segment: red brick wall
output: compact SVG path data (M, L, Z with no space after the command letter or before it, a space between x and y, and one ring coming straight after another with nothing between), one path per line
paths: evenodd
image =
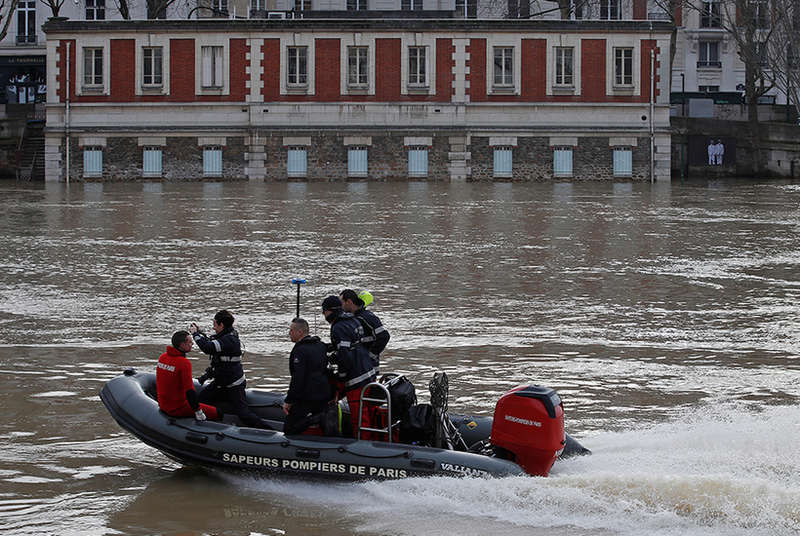
M655 49L655 61L654 63L656 72L655 81L655 89L654 100L659 96L658 83L659 83L658 68L660 63L659 58L659 54L660 50L656 47L656 40L641 40L641 87L640 102L650 102L651 83L650 78L650 51Z
M275 101L280 99L280 39L265 39L264 44L262 48L263 58L262 62L263 70L262 78L263 84L262 94L265 102Z
M633 20L647 20L647 0L634 0L633 5Z
M546 100L546 39L522 39L521 73L522 93L522 99L527 101Z
M684 25L683 24L682 17L683 17L683 13L682 6L678 5L675 9L674 16L675 25L679 27Z
M59 57L59 74L56 75L58 86L57 92L60 102L65 102L67 93L67 78L66 74L67 64L67 43L70 43L70 89L69 94L72 101L75 97L75 80L76 72L75 67L76 63L76 44L75 40L61 40L58 47Z
M594 102L606 100L606 39L583 39L581 42L581 100Z
M396 38L391 39L375 39L375 66L376 72L375 82L376 86L375 91L375 99L378 101L395 101L401 99L401 71L402 67L401 56L401 40Z
M468 90L470 97L470 102L481 102L487 100L486 71L486 48L487 44L486 39L471 39L467 49L470 59L468 63L470 70L469 78L470 82L470 86Z
M195 68L194 39L170 39L170 93L169 100L174 101L195 101Z
M436 71L435 75L436 81L436 93L435 100L441 102L451 102L453 93L453 82L454 78L453 71L454 63L453 58L454 48L452 39L448 38L436 38ZM469 74L466 79L469 80Z
M113 39L110 43L110 71L110 100L116 102L123 102L136 100L135 93L136 74L135 67L135 40L131 39Z
M231 39L229 44L230 62L230 90L227 100L237 102L241 102L246 100L246 80L248 76L246 72L248 47L245 39Z
M316 39L315 44L315 73L316 97L312 100L321 101L336 101L340 99L340 40L328 38L326 39Z

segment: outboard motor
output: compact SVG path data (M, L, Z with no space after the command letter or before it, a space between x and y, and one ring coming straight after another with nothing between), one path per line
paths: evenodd
M539 386L520 386L502 396L498 401L495 409L490 441L500 456L509 458L520 466L529 474L535 476L547 476L553 464L564 448L565 444L564 412L560 397L553 389Z

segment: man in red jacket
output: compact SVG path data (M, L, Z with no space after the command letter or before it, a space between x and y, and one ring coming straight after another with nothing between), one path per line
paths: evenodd
M186 353L191 351L193 343L191 335L186 331L178 331L172 335L172 345L166 347L166 352L160 356L156 369L157 393L159 408L170 416L179 417L188 417L194 415L197 420L205 420L206 416L213 420L221 420L222 412L216 407L199 403L197 394L194 388L191 363L186 357Z

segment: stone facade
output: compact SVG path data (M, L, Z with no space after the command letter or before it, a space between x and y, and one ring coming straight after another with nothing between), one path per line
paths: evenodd
M623 145L632 149L632 174L628 176L615 176L613 166L613 140L608 137L577 137L577 146L573 146L573 170L572 177L556 177L554 173L553 149L550 145L551 139L547 137L516 137L517 146L513 147L512 177L494 177L494 147L490 146L490 138L486 137L473 136L469 147L472 155L471 179L475 181L495 181L499 180L524 181L545 181L570 179L585 180L650 180L649 161L649 138L632 138L636 145Z
M192 136L164 137L162 149L162 175L146 177L143 173L143 147L149 138L129 137L89 138L71 137L70 156L70 181L93 180L116 181L153 180L174 181L209 180L257 180L274 181L297 180L321 181L362 180L415 180L443 181L453 179L454 163L469 163L462 171L465 179L475 181L623 180L649 180L649 138L629 138L632 154L632 175L620 177L613 173L613 138L593 136L573 138L577 143L573 148L573 172L571 177L556 177L554 173L553 138L537 136L497 138L434 132L360 132L358 137L336 132L319 132L306 136L282 131L261 131L248 137L230 136L203 138ZM409 138L431 140L428 149L428 174L423 177L409 177L408 147L404 143ZM489 143L493 140L513 140L512 177L494 177L494 146ZM221 176L203 177L203 144L215 140L222 144L223 163ZM367 146L368 170L366 177L348 175L348 150L350 145ZM103 176L86 177L84 171L83 147L99 145L103 148ZM304 176L289 176L287 166L289 148L299 144L306 148L307 172ZM55 156L63 151L63 145L54 144L49 150ZM54 165L61 166L61 160L56 160Z

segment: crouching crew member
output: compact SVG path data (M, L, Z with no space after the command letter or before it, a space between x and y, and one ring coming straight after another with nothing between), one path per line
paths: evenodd
M172 335L171 346L167 346L165 352L159 358L156 369L156 383L159 408L170 416L179 417L188 417L194 415L197 420L213 419L220 420L223 413L213 406L199 403L197 393L194 388L191 363L186 357L186 353L191 351L193 343L190 333L186 331L177 331Z
M360 398L361 388L368 383L375 381L378 370L369 355L368 349L360 342L364 335L364 331L360 322L350 313L343 311L341 300L336 296L328 296L322 303L323 314L331 326L331 344L335 353L330 360L337 365L337 372L339 380L343 385L350 409L352 426L354 437L358 436L360 408ZM369 412L365 411L361 417L361 426L370 427L370 422ZM372 437L369 433L362 434L362 438Z
M319 337L309 335L309 326L306 320L298 317L291 321L289 333L291 341L295 344L290 354L289 365L291 378L288 392L282 409L287 416L284 425L284 434L299 434L306 430L317 416L326 410L333 396L327 373L327 345L320 341Z
M242 364L242 353L239 335L233 327L234 317L228 310L221 310L214 316L213 323L214 335L208 337L198 329L197 324L192 324L189 330L201 351L210 355L210 365L198 380L202 384L209 378L213 379L212 383L204 388L199 395L199 402L213 404L227 402L230 406L231 411L237 415L244 425L257 428L271 428L268 424L251 411L246 402L245 393L246 382Z
M390 337L389 333L382 324L380 319L373 313L366 309L366 304L354 290L346 289L341 292L340 297L342 304L342 309L347 312L352 313L361 323L364 330L365 334L361 341L368 350L376 368L379 367L379 356L388 344Z

